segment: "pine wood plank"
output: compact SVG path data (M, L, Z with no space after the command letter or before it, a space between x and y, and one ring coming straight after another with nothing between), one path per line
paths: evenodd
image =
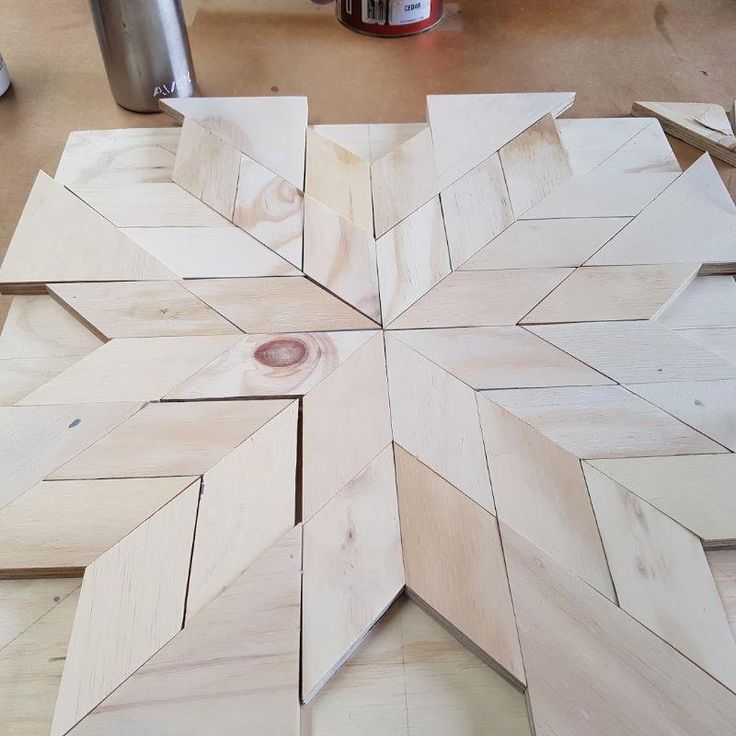
M72 356L33 358L20 358L0 359L0 406L12 406L37 388L50 380L64 371L81 358Z
M85 572L71 635L51 730L52 736L62 736L126 679L181 629L199 491L198 484L194 484L91 564Z
M302 698L308 702L399 594L405 583L392 446L389 445L358 475L345 486L304 525L302 624Z
M566 569L578 576L616 604L617 599L580 462L577 458L533 428L489 400L480 397L479 410L497 514L501 521L532 542Z
M6 294L12 291L12 284L46 283L75 280L144 280L173 278L175 274L61 185L55 182L43 172L39 172L28 199L0 270L0 281Z
M232 220L238 183L241 155L237 148L231 145L190 119L185 119L183 124L172 175L172 181L213 209L228 220Z
M298 401L293 403L255 432L203 475L203 488L197 517L186 608L187 618L202 610L212 601L263 553L294 526L297 470L297 429Z
M497 522L495 518L403 449L396 445L397 482L407 587L454 627L517 683L526 683ZM456 535L459 529L463 530L462 536Z
M573 273L572 269L542 269L482 271L454 271L389 325L390 329L405 329L435 327L505 326L517 324L553 291Z
M475 389L510 388L574 385L600 385L613 383L609 379L524 329L516 326L418 330L405 330L394 332L397 338Z
M514 222L514 214L499 155L494 154L450 186L444 189L440 195L443 211L452 266L456 269Z
M736 645L700 541L696 536L592 467L584 465L590 495L621 607L732 690L736 682Z
M642 173L671 172L680 173L682 170L663 130L658 121L647 118L650 122L646 127L605 160L599 167L601 171L616 171L622 173Z
M123 478L202 475L265 423L287 406L287 401L263 401L156 403L149 405L50 475L50 479Z
M371 161L370 132L370 125L358 123L356 124L322 124L310 126L314 131L364 160Z
M128 338L215 335L241 335L240 331L215 311L207 307L179 283L172 281L152 282L69 283L49 285L49 291L70 310L107 339Z
M500 149L499 154L514 214L517 219L529 209L572 176L566 153L559 136L554 119L551 115L546 115Z
M482 436L475 393L472 389L392 335L387 335L386 342L392 422L394 439L409 452L483 507L491 512L495 511Z
M193 736L204 733L232 736L243 733L244 723L251 732L266 736L298 736L298 724L301 528L297 527L262 555L230 586L179 633L72 730L69 736L110 736L122 733L144 733L152 730L159 736Z
M305 521L310 518L391 442L391 424L383 337L380 333L374 335L306 395L302 402L302 517Z
M695 277L699 269L699 264L682 264L583 267L576 270L555 290L525 317L521 320L521 324L534 324L648 319L655 318L671 304Z
M659 318L660 323L671 329L690 329L724 327L736 327L736 279L731 275L698 276L668 308Z
M0 577L22 577L52 575L82 575L86 567L176 496L198 480L192 477L112 480L44 481L37 485L0 511Z
M431 199L439 195L431 131L425 127L421 132L398 146L376 161L370 168L376 238L380 237Z
M428 120L431 128L435 147L439 188L443 190L547 114L557 116L572 105L575 97L574 93L524 93L518 94L456 95L431 95L427 97Z
M370 158L371 162L375 163L395 149L416 136L428 127L426 123L381 123L369 125Z
M304 241L304 273L375 321L380 323L381 311L378 284L376 245L373 237L316 199L307 196L305 200Z
M506 526L502 526L501 531L528 682L528 696L537 736L594 733L598 736L647 733L653 736L685 736L691 734L719 736L728 732L736 717L736 696L581 580L569 574L538 549Z
M515 222L491 241L474 256L460 266L459 270L486 270L579 267L622 228L629 222L629 218L566 218L568 219L522 220Z
M724 451L721 446L622 387L616 386L595 386L502 390L484 392L485 396L536 429L569 452L583 459L614 457L640 457L645 456L719 453Z
M21 400L21 405L59 404L73 402L106 402L136 400L158 400L186 378L198 371L240 339L237 335L217 335L213 336L128 338L111 340Z
M186 288L246 333L274 333L279 332L375 329L377 324L305 278L290 278L262 278L195 280L185 282Z
M251 235L298 268L302 267L302 235L304 224L304 215L303 192L297 187L272 172L253 159L242 154L240 160L238 181L233 220L234 224Z
M190 399L277 396L303 396L375 335L375 331L362 330L318 333L283 333L272 335L250 335L245 337L202 369L185 380L166 395L165 399Z
M727 550L712 550L705 553L712 572L732 630L736 637L736 550L731 549Z
M441 205L438 197L434 198L376 241L381 310L384 324L389 324L451 271Z

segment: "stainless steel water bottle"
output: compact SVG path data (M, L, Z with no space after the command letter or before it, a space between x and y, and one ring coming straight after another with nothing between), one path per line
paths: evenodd
M158 99L168 97L190 97L195 93L196 83L187 33L180 0L90 0L95 27L113 96L120 106L138 112L155 112L159 110Z

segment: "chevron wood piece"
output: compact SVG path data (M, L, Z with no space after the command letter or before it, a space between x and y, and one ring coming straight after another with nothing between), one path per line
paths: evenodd
M607 557L621 607L733 691L736 681L736 645L700 541L696 536L592 467L586 466L585 473Z
M376 329L376 323L306 279L290 278L263 278L196 280L186 282L185 286L200 299L217 311L246 333L272 333L277 332Z
M0 577L82 575L86 567L166 504L198 480L191 477L176 478L147 478L118 480L44 481L34 487L0 511ZM94 509L94 516L88 515L88 509Z
M238 183L241 155L239 150L190 119L185 119L183 124L172 174L172 181L213 209L228 220L232 220Z
M186 616L194 615L209 603L262 553L294 526L296 493L297 426L298 404L293 402L205 473L197 517L187 597Z
M588 460L588 464L700 537L707 547L736 544L736 497L733 492L733 480L736 469L736 457L732 454L637 458Z
M392 423L394 440L482 507L493 513L495 509L488 472L475 394L473 390L450 373L435 364L392 335L388 335L386 341Z
M706 555L732 630L736 635L736 550L731 549L707 551Z
M552 557L561 565L578 576L615 603L617 599L580 462L576 457L496 404L481 398L478 405L498 518Z
M676 330L727 327L736 327L736 279L731 275L698 276L680 296L659 318L659 322L669 328Z
M302 699L308 702L402 590L405 582L392 446L388 446L304 525L302 628Z
M56 736L64 734L108 695L181 629L189 566L188 562L193 539L199 488L194 484L89 566L85 572L50 733Z
M285 736L298 735L299 704L298 700L299 662L301 527L296 527L266 551L239 577L209 605L187 623L186 627L86 717L70 732L71 736L106 735L154 729L159 736L194 735L212 729L223 736L233 736L242 732L244 722L259 735Z
M631 115L640 116L652 116L657 118L666 132L732 165L736 165L736 141L731 124L722 105L710 103L653 102L634 102Z
M396 445L397 480L407 588L447 621L515 682L526 683L497 522L495 518L403 449ZM455 535L454 529L463 528L462 540ZM487 625L488 621L494 621L492 628Z
M305 200L304 225L304 273L378 323L382 320L378 283L376 245L373 237L313 197L307 196Z
M287 406L289 401L252 401L157 403L150 404L51 474L50 479L123 478L201 475Z

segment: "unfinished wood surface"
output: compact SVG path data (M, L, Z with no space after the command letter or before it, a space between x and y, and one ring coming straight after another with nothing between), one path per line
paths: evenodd
M288 401L262 401L235 401L152 403L50 475L51 479L120 478L202 475L249 436L288 405Z
M194 484L100 557L87 568L82 585L51 730L52 736L62 736L126 679L181 629L199 492L199 486Z
M304 225L304 273L378 323L382 320L378 284L376 245L373 237L313 197L307 196L305 200Z
M572 105L575 97L574 93L523 93L517 94L434 95L427 96L428 119L432 132L435 148L439 188L444 189L489 157L503 146L547 114L555 117Z
M206 732L226 736L242 735L244 727L264 736L298 736L299 703L298 699L299 661L301 529L297 526L261 556L211 604L195 617L187 621L188 625L75 727L69 736L111 736L126 733L154 732L159 736L196 736Z
M450 186L440 193L452 266L456 269L514 222L514 214L499 155L494 154Z
M566 153L557 131L554 118L550 115L546 115L500 149L500 158L514 214L517 219L538 202L572 176Z
M374 163L420 133L428 127L426 123L376 123L368 125L370 144L370 160Z
M583 581L568 573L537 548L507 527L502 526L501 531L528 682L528 697L537 736L557 734L595 734L599 736L648 733L652 736L688 736L692 734L722 736L728 732L736 718L736 695L727 689L622 610L592 589Z
M0 507L3 507L34 486L75 455L91 445L104 435L126 420L140 408L141 404L133 402L107 404L67 405L28 407L0 407L0 434L4 440L0 444L0 465L3 469L4 480L0 494Z
M398 445L396 449L397 481L407 587L518 683L526 683L497 522L495 518ZM458 529L464 530L461 538L456 533Z
M402 330L394 333L397 338L475 389L540 387L547 386L611 384L612 381L566 353L524 329L516 326L417 330Z
M271 97L223 98L170 98L161 101L161 108L178 120L187 118L193 120L298 187L302 187L304 176L304 141L307 122L307 97Z
M454 271L389 325L390 329L405 329L435 327L501 326L517 324L560 284L573 274L572 269L531 269L525 270Z
M705 153L681 175L635 219L593 256L588 265L648 264L659 263L698 263L709 264L709 270L730 269L736 262L736 208L710 157Z
M13 284L46 283L62 281L85 281L172 279L176 277L169 269L65 188L40 171L24 208L0 270L0 281L6 291Z
M577 458L536 430L489 400L480 397L479 410L497 514L499 519L548 554L560 565L578 576L615 603L616 596L581 465Z
M411 599L401 596L340 669L311 702L302 708L301 733L305 736L370 736L377 733L422 736L429 733L475 736L478 724L491 724L491 729L508 736L531 736L524 695L477 657Z
M317 199L369 234L373 234L373 211L371 185L371 164L309 128L306 135L307 156L305 193Z
M383 334L376 334L306 395L302 402L302 518L306 521L312 516L392 441Z
M20 403L24 405L58 404L74 402L106 402L137 400L158 400L189 376L195 373L233 345L240 339L238 335L202 336L126 338L112 340L76 363L64 372L22 399Z
M699 264L683 264L584 267L576 270L554 291L521 321L527 324L649 319L654 318L674 301L699 271Z
M626 611L732 690L736 684L736 642L732 634L700 541L696 536L591 466L585 466L585 475L620 605Z
M233 220L234 224L248 233L290 262L298 268L302 267L302 235L304 224L304 213L303 194L301 189L275 174L253 159L242 154L239 165L239 175Z
M381 236L424 204L439 194L431 132L429 128L425 128L415 136L392 150L375 162L371 168L371 179L376 237Z
M179 283L173 281L151 282L72 283L50 285L49 290L60 302L98 333L109 339L118 338L211 335L240 335L240 331L219 314L200 301Z
M12 406L37 388L50 380L64 371L80 359L71 355L57 358L52 357L40 358L20 358L0 359L0 406Z
M187 618L199 612L212 601L264 552L294 526L296 493L297 420L298 402L293 403L258 430L204 474L196 525L186 609Z
M645 128L604 161L598 168L602 171L616 171L622 173L682 172L681 168L667 138L658 121L648 119L649 123Z
M672 330L726 327L736 327L736 279L731 275L698 276L669 307L659 318L660 323Z
M584 362L619 383L648 383L652 382L725 379L736 377L736 366L718 355L697 347L676 332L649 320L634 321L592 322L530 326L529 330L560 349Z
M684 329L678 330L678 333L697 345L699 345L706 349L723 357L736 365L736 327L734 328L712 328Z
M310 126L315 132L339 145L364 160L371 161L370 124L354 123L355 124L320 124Z
M43 481L0 511L0 577L14 577L82 575L86 567L193 483L200 484L197 478L151 478L108 480L62 481Z
M386 343L393 432L394 439L413 455L443 477L485 509L494 512L494 505L478 413L475 391L392 335L387 335Z
M376 241L381 310L384 324L389 324L444 277L448 275L451 269L441 207L439 198L434 198Z
M616 482L661 511L701 538L706 545L713 546L736 543L736 494L733 489L736 476L736 456L732 454L609 459L589 461L592 466Z
M185 278L224 278L299 275L299 271L294 266L238 227L226 224L213 227L127 228L122 230L180 277Z
M513 223L474 256L460 266L460 270L483 270L579 267L631 220L627 218L568 218L543 220L522 220Z
M318 333L282 333L274 335L250 335L245 337L198 372L188 378L166 395L165 399L188 399L275 396L303 396L375 335L375 331L362 330Z
M502 390L484 392L485 397L498 404L579 458L631 457L717 453L726 451L720 445L620 386L593 386Z
M730 164L736 167L736 138L725 110L721 105L712 103L663 102L634 102L631 113L635 116L652 116L658 119L667 133Z
M250 333L273 333L278 332L376 329L376 323L305 278L290 278L264 278L193 280L185 283L186 288L245 332Z
M232 220L238 181L241 154L239 150L190 119L185 119L183 124L172 175L172 181L213 209L228 220Z
M736 549L727 549L725 550L714 550L706 552L706 556L733 632L736 637Z
M302 698L307 703L359 642L402 590L405 582L393 455L393 447L389 445L304 525L302 624Z

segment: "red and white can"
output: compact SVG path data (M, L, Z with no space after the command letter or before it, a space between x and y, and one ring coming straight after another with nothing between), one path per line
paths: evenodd
M337 0L336 5L337 17L343 24L356 31L370 35L391 37L412 35L428 30L438 23L443 18L443 0Z

